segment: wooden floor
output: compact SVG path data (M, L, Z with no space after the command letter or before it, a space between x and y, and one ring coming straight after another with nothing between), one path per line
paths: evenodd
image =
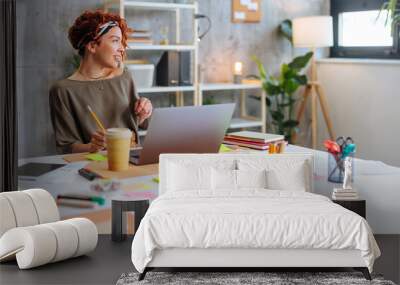
M35 284L115 284L119 277L122 273L135 271L131 262L130 253L132 238L120 243L112 242L110 235L100 235L98 245L95 251L88 255L28 270L19 270L15 262L11 262L0 264L0 285ZM376 239L382 252L382 256L376 261L374 271L378 273L384 274L385 279L391 280L398 284L400 280L400 235L377 235Z

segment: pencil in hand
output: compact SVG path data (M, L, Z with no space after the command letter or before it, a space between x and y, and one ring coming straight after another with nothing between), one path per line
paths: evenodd
M103 125L95 113L88 104L87 107L91 115L95 121L98 127L105 133L106 131Z

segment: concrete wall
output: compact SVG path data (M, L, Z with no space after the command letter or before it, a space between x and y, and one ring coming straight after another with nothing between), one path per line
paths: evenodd
M67 76L72 72L71 57L74 51L70 46L66 34L68 28L76 17L85 9L93 9L101 7L103 0L17 0L17 65L19 124L19 157L41 156L55 153L53 133L49 115L48 98L48 89L54 81ZM210 16L212 23L212 28L208 35L201 41L199 58L204 70L204 80L208 82L231 81L233 64L237 60L244 62L244 74L257 74L256 66L250 59L251 54L261 58L270 74L276 72L280 64L289 61L294 53L290 44L279 36L277 32L277 27L282 20L299 16L329 14L329 0L262 0L262 19L260 23L252 24L231 24L231 0L199 0L199 12ZM135 25L139 24L152 30L155 38L159 38L159 26L168 25L172 37L174 32L173 21L166 12L150 12L140 13L134 12L129 17L130 24ZM166 106L170 105L169 96L153 95L150 98L155 106ZM259 110L258 101L254 100L249 105L250 114L257 115ZM214 97L218 100L232 100L232 93L223 92ZM201 29L204 30L204 23L200 23ZM188 28L183 24L182 32Z
M400 115L399 109L400 103L400 98L397 86L400 75L400 63L396 61L358 60L343 60L327 59L318 62L318 73L320 81L326 91L334 127L336 134L341 135L352 136L358 144L357 157L375 160L379 160L391 165L400 166L400 152L398 148L400 144L400 135L399 131ZM318 128L320 148L324 139L328 137L327 132L320 112Z

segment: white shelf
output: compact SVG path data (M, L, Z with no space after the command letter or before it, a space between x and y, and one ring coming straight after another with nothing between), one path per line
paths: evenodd
M172 92L178 92L193 91L195 90L194 86L152 86L154 87L144 88L138 88L138 93L153 93Z
M162 45L134 44L128 44L127 49L130 50L175 50L180 51L195 50L195 45Z
M134 1L129 1L125 0L124 3L124 7L129 8L139 8L149 10L167 10L188 9L195 9L195 5L193 4L189 4L169 3L146 2Z
M223 90L236 90L255 89L261 89L261 85L255 84L244 84L226 83L204 83L200 84L200 90L204 91Z
M380 59L360 58L320 58L322 59L318 59L315 61L319 64L327 64L325 63L332 64L365 64L386 65L400 65L400 60L396 59Z
M230 123L230 124L229 128L233 129L238 128L255 127L259 127L263 126L263 122L261 121L257 121L245 119L239 118L233 118Z

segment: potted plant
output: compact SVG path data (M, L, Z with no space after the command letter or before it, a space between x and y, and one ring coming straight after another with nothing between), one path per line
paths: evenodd
M307 76L301 73L302 69L307 65L313 54L311 51L306 54L295 58L288 64L285 63L281 65L280 72L277 76L268 75L262 63L257 57L253 56L252 58L257 64L263 88L267 95L266 101L268 113L271 120L272 132L284 135L286 140L290 143L293 142L295 131L297 130L299 122L294 119L294 109L297 99L294 94L300 86L307 84Z
M391 30L392 34L396 31L395 27L400 23L400 7L398 1L399 0L390 0L385 2L382 6L380 11L378 15L378 19L381 15L381 12L385 10L386 11L387 11L385 20L385 24L386 26L389 22L390 19L391 23Z

